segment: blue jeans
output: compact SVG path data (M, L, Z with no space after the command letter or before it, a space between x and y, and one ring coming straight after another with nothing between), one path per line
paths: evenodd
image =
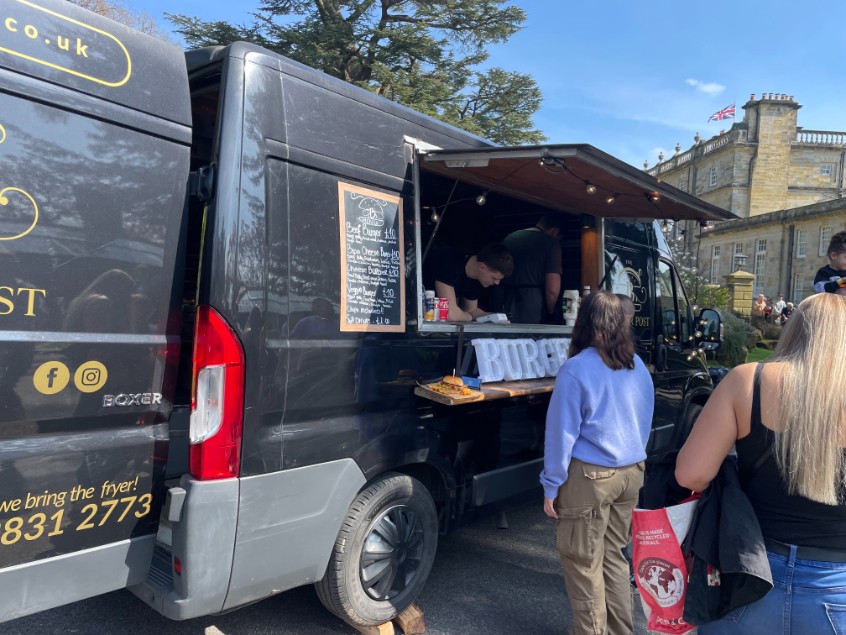
M729 635L733 634L754 635L846 635L846 563L827 562L796 559L796 547L792 545L790 557L767 552L775 587L761 600L734 610L720 620L698 627L699 635Z

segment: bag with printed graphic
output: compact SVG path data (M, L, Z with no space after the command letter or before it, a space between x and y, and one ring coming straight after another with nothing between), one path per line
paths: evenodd
M698 497L672 506L652 510L634 509L632 523L634 576L648 624L649 629L656 632L677 635L687 633L695 628L683 620L685 596L688 578L688 567L680 547L688 531Z

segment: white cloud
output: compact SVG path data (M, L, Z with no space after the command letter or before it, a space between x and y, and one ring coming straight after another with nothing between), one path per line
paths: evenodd
M703 82L696 79L689 78L684 81L689 85L693 87L698 91L711 95L716 95L724 91L726 87L714 82Z

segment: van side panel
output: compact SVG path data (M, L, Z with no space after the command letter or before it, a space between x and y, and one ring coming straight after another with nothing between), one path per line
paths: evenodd
M42 3L6 3L0 38L0 331L0 585L11 592L0 595L0 621L123 587L146 575L163 494L164 467L168 446L168 425L178 339L170 317L173 298L182 292L176 279L191 134L184 121L188 93L181 93L182 107L172 106L168 121L121 105L120 93L132 102L134 92L169 92L166 103L176 104L186 79L167 84L168 69L179 68L176 47L134 34L127 54L136 58L136 80L145 77L145 50L163 65L159 83L140 87L128 78L123 87L90 88L91 80L55 66L68 53L48 50L45 41L24 42L24 31L76 36L90 54L97 48L79 29L88 28L62 18L64 9L78 17L88 16L66 2ZM93 57L76 60L93 77L113 71L112 58Z

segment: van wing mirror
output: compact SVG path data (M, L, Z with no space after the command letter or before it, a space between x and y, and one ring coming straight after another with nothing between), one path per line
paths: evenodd
M718 311L711 309L701 309L696 325L695 341L698 347L705 350L716 350L720 345L722 338L722 328L721 317Z

